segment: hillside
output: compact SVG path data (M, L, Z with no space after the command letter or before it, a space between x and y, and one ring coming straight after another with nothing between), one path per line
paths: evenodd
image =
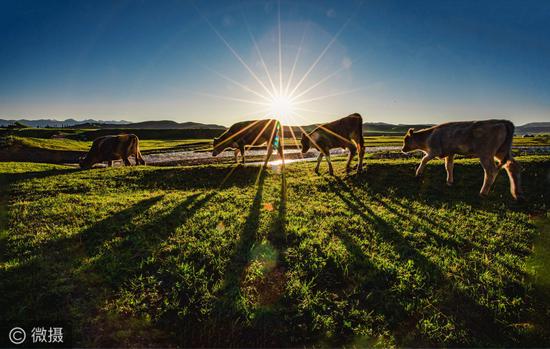
M76 120L71 118L71 119L62 120L50 119L40 119L36 120L22 119L8 120L4 119L0 119L0 127L4 127L18 122L27 126L44 128L45 127L72 127L85 124L111 124L120 126L121 125L129 124L130 122L122 120L118 121L111 120L107 121L96 120L90 119L80 120Z

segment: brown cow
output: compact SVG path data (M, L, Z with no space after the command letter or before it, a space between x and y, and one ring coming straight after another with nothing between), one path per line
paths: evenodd
M235 161L238 163L238 153L240 152L243 165L245 162L245 146L249 146L260 145L267 142L267 155L264 163L264 167L270 159L274 146L280 155L284 167L284 156L281 144L282 131L279 121L272 119L255 120L239 122L234 124L225 132L220 137L213 139L213 150L212 155L216 156L228 148L234 148Z
M455 154L467 155L478 157L485 172L484 182L480 192L480 196L487 196L500 168L505 168L510 180L510 191L515 200L522 197L522 192L520 184L520 177L521 167L513 158L511 148L515 128L512 122L505 120L486 120L482 121L460 122L451 122L418 131L409 129L404 139L403 152L408 152L420 149L425 154L416 171L417 177L422 174L428 161L436 157L445 158L445 165L447 173L447 185L453 185L453 162ZM494 164L496 159L499 164Z
M302 153L306 153L312 146L320 151L317 161L315 172L319 175L319 167L323 156L326 156L329 168L329 173L333 176L333 169L330 158L330 149L337 148L349 148L349 154L346 166L346 172L350 173L350 164L357 151L359 155L357 170L359 174L362 171L363 159L365 151L362 127L362 118L360 114L356 113L329 123L321 125L308 134L304 133L301 139Z
M128 159L129 156L134 156L136 161L136 165L140 164L145 165L145 162L139 150L139 140L137 136L133 134L123 134L121 135L112 135L100 137L94 140L91 148L85 157L80 159L80 167L86 169L91 168L94 164L99 163L104 161L108 161L108 167L112 166L112 161L122 159L126 166L132 165Z

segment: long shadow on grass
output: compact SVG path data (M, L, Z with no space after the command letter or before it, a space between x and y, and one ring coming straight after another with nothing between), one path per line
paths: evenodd
M450 284L437 265L428 259L408 242L393 226L380 217L357 196L351 187L337 177L331 184L333 192L355 213L361 217L365 224L372 225L380 236L394 245L403 263L407 263L409 259L413 260L415 265L419 267L430 285L436 285L439 289L449 292L449 299L438 309L441 313L451 315L465 327L473 337L469 343L445 343L446 345L473 344L481 343L490 344L496 344L506 338L504 329L499 325L493 315L484 307L478 304L468 296L458 291L456 287ZM387 304L382 312L393 321L392 327L396 338L406 338L415 344L432 345L443 344L441 343L431 343L428 338L422 338L419 333L414 337L417 325L416 321L411 322L411 317L416 315L398 311L387 314L388 309ZM423 295L409 295L414 298ZM430 297L426 293L423 297Z
M407 163L403 164L387 163L378 163L369 165L365 174L351 179L355 185L369 188L372 192L399 197L413 198L417 200L421 200L433 206L439 206L447 204L453 205L459 202L467 204L476 209L483 210L494 213L502 213L503 209L524 212L529 212L542 206L550 204L550 195L544 195L544 189L548 184L547 176L550 171L550 162L525 162L522 174L523 187L528 201L522 203L517 203L513 201L509 192L509 183L505 172L501 170L487 199L479 198L479 191L483 182L483 171L479 163L456 163L455 168L455 184L449 188L445 183L446 174L443 164L429 164L421 178L415 178L415 169L417 164Z
M161 199L160 196L140 201L132 206L119 212L96 224L108 230L97 233L104 234L104 238L95 237L95 239L79 234L67 238L50 241L32 249L17 251L20 255L25 256L18 266L0 276L2 282L0 288L2 294L1 301L5 303L1 307L6 310L7 319L30 321L53 321L57 320L72 321L65 306L72 295L76 297L82 296L86 297L90 290L86 289L89 285L83 288L82 293L77 292L83 285L73 279L72 270L75 263L81 263L81 259L88 255L87 250L94 250L96 245L113 235L113 227L117 225L123 226L129 223L133 217L145 211ZM22 292L23 288L29 292Z
M243 231L240 236L228 263L222 288L218 292L220 297L214 306L212 322L200 328L185 325L186 332L180 341L187 346L209 346L224 347L233 346L237 343L254 343L254 338L248 333L244 333L243 328L248 319L242 317L242 305L238 305L241 297L240 287L242 276L249 261L252 247L257 240L264 184L266 175L266 170L261 167L257 183L256 192L245 223ZM209 333L213 327L215 333Z
M27 262L1 275L2 307L13 321L43 322L62 321L73 324L74 335L73 339L80 343L88 343L97 346L117 346L116 335L105 318L95 316L106 301L112 297L129 279L142 271L142 263L156 250L158 245L171 235L215 194L211 193L205 195L195 194L188 197L165 214L161 214L155 219L144 224L133 223L134 218L143 214L162 199L162 195L143 200L96 223L81 233L67 238L50 241L32 250ZM28 292L20 291L28 288Z

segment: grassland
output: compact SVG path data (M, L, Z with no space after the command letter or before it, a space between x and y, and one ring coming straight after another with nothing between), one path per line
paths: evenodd
M92 141L86 141L69 138L51 138L12 136L8 136L10 141L14 141L24 146L29 149L41 149L71 151L80 151L84 152L90 149ZM140 142L140 148L142 152L146 153L175 150L194 150L211 151L212 146L211 139L142 139ZM396 146L402 146L402 136L364 136L366 146L371 147ZM516 137L513 144L516 146L550 146L550 137L540 136L536 137L528 138ZM300 146L299 141L292 138L288 138L284 140L286 148L295 148Z
M30 149L35 148L53 150L78 151L85 152L89 150L92 144L92 141L84 141L62 138L57 138L51 139L45 138L27 137L9 136L10 140L18 143ZM146 139L140 141L140 150L145 153L170 150L191 150L211 148L211 140L207 139L194 139L172 140L171 139L163 140L159 139L155 140Z
M312 345L321 346L549 346L550 313L550 223L549 208L550 156L533 156L521 158L527 202L519 205L511 201L505 176L501 174L489 199L483 200L477 196L483 172L475 160L458 160L455 169L455 187L445 187L442 162L430 164L423 179L414 178L415 160L368 160L365 175L344 177L344 161L335 160L336 177L313 175L313 163L292 164L282 173L274 168L260 174L259 167L204 166L188 167L143 167L77 170L65 166L23 163L0 163L0 232L0 316L7 324L61 321L71 325L76 346L288 346Z

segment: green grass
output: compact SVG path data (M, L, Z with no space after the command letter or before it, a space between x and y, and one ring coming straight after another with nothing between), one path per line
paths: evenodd
M82 171L55 165L0 162L0 204L5 213L0 229L0 317L8 324L70 322L76 346L305 346L550 346L549 261L549 206L550 156L520 157L528 203L515 205L508 194L507 180L502 172L489 199L483 200L477 196L483 173L476 160L458 160L455 169L455 187L446 188L442 161L428 165L424 179L413 178L417 160L368 160L365 175L344 177L344 160L335 160L336 177L313 175L313 163L290 164L284 175L271 169L259 176L259 167L204 166L194 167L125 167Z
M77 151L81 151L85 152L89 150L92 144L92 141L81 141L63 138L52 139L42 138L26 137L10 136L11 139L29 148L36 148L54 150ZM207 148L211 146L211 140L203 139L164 140L148 140L140 140L140 150L145 153L156 151L176 149L181 150L191 150Z
M174 150L200 150L211 151L211 139L142 139L140 142L140 148L142 152L147 153L159 151ZM14 140L30 148L37 148L54 150L77 151L89 151L92 141L83 141L66 138L56 138L58 139L29 137L9 136ZM370 147L387 146L402 146L402 136L365 136L365 145ZM539 146L550 145L550 138L541 136L530 138L526 138L518 137L514 138L514 146ZM286 148L297 147L301 146L299 140L295 141L292 137L284 140Z

